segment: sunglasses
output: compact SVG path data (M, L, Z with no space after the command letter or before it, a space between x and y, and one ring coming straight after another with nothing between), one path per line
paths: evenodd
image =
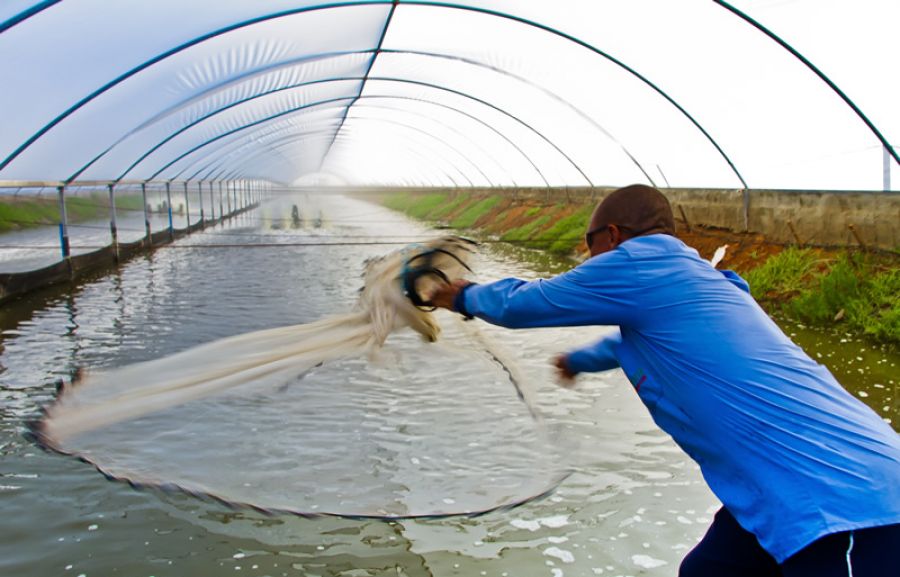
M599 226L586 232L584 237L586 245L589 249L592 245L594 234L607 230L610 225L607 224ZM628 231L630 236L636 236L650 229L643 229L639 232L635 232L635 229L631 227L619 225L614 225L621 231Z
M586 232L584 237L586 245L589 249L593 243L593 238L594 234L608 229L608 225L603 225L592 229L591 229Z

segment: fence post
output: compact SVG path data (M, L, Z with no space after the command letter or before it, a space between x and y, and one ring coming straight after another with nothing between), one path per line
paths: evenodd
M141 183L142 198L143 214L144 218L145 230L145 241L148 246L152 245L152 241L151 228L148 211L148 207L146 189L146 183Z
M219 216L224 222L225 218L225 204L222 200L222 184L219 180ZM212 182L209 183L209 188L212 189Z
M191 230L190 212L189 203L188 183L185 180L184 185L185 213L186 217L186 226L187 234L190 234Z
M166 181L166 191L168 210L168 224L170 240L174 240L173 217L173 212L171 194L170 183Z
M749 221L750 199L749 189L745 188L742 190L743 210L744 232L749 232Z
M201 229L205 227L205 219L203 203L202 197L203 193L202 188L202 181L198 181L198 198L200 205L200 221Z
M211 220L214 226L215 224L215 207L214 190L213 183L212 181L209 182L210 204L210 208Z
M117 233L116 214L114 184L108 184L109 199L111 243L113 250L114 260L119 261Z
M60 242L62 253L62 257L64 260L68 260L70 256L70 247L67 226L67 214L65 202L65 186L57 186L59 204L60 216L59 230L60 238Z

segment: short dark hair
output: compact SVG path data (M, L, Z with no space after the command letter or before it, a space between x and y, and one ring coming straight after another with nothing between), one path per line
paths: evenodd
M631 237L653 234L675 234L674 216L668 199L656 188L641 184L635 184L615 190L602 200L595 211L598 220L597 225L602 226L615 224Z

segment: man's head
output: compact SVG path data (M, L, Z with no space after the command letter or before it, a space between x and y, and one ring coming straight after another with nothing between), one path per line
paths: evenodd
M664 234L675 235L674 217L669 202L659 190L649 186L637 184L615 190L602 201L594 211L585 236L585 241L592 257L613 249L626 240L631 238L653 234Z

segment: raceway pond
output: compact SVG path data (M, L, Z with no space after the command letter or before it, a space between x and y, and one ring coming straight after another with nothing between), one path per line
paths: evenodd
M174 428L146 441L153 459L199 465L215 483L247 474L271 479L263 491L276 492L279 477L315 486L296 500L313 508L323 494L313 490L338 487L351 499L412 493L430 483L440 488L437 502L467 508L482 491L508 476L542 480L545 471L573 471L550 497L477 517L392 521L267 515L178 494L135 490L125 483L110 482L85 462L43 452L23 437L24 423L54 396L54 382L78 367L112 367L164 356L200 343L248 331L311 320L346 310L354 301L364 260L436 233L378 206L347 198L301 196L270 201L254 212L125 264L118 270L83 282L72 292L49 291L4 308L0 316L3 331L0 361L0 575L252 576L487 575L497 576L673 575L684 553L702 536L718 504L702 481L698 470L654 424L618 370L582 379L575 391L556 387L548 361L553 355L596 337L603 328L509 331L479 323L479 329L511 354L536 384L536 406L545 419L537 424L519 402L509 382L462 334L452 315L442 315L446 348L430 349L408 330L393 335L379 358L341 361L277 391L261 391L219 407L210 403L173 421L192 426L194 445L178 445ZM841 335L821 335L800 327L787 329L826 364L835 363L837 378L897 426L897 356ZM477 263L478 279L547 276L554 265L496 245L487 245ZM299 206L303 224L292 227L291 205ZM278 456L258 451L278 439ZM525 481L509 497L532 489ZM304 432L285 444L291 430ZM437 349L445 361L429 359Z

